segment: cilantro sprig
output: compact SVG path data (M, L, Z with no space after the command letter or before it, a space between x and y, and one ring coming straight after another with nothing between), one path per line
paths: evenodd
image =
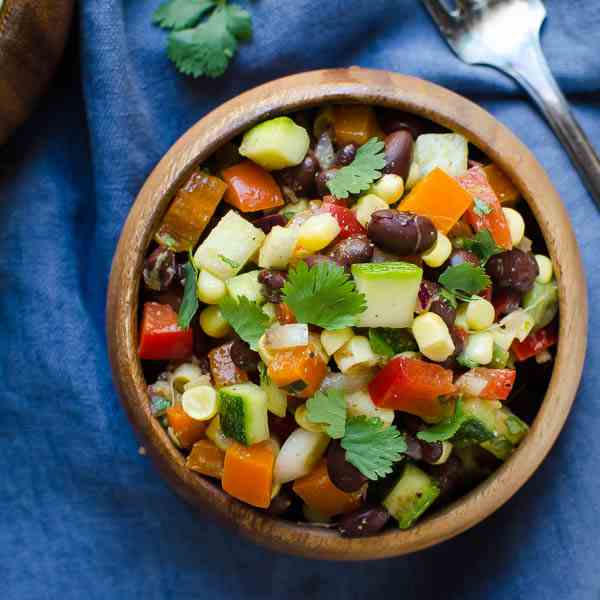
M307 417L312 423L325 425L325 431L332 439L338 439L344 436L346 428L346 415L347 407L343 392L339 390L332 389L326 392L318 392L306 402L307 412Z
M347 273L338 265L328 262L320 263L309 268L307 264L302 261L289 270L287 280L282 290L284 302L291 308L298 322L314 324L329 330L341 329L355 324L357 315L363 312L366 308L366 301L364 295L357 292L353 281Z
M198 309L199 305L196 289L197 281L197 272L191 255L188 262L185 266L185 283L183 295L178 315L178 324L180 328L185 329L189 328L192 320Z
M166 0L154 13L153 22L163 28L171 30L168 39L167 55L182 73L195 77L204 76L215 78L223 75L237 50L239 42L249 40L252 34L252 25L250 13L235 4L228 4L226 0Z
M475 266L467 262L457 265L448 267L438 279L438 283L442 285L449 293L462 300L467 301L474 300L473 296L487 288L491 283L490 278L485 271L482 266ZM445 299L449 299L448 293L444 295Z
M493 256L504 251L505 250L497 245L488 229L483 228L472 238L458 238L454 240L454 245L458 248L474 252L484 264Z
M223 317L231 326L239 336L243 340L248 343L253 350L257 349L258 341L267 329L269 323L269 319L258 304L249 300L248 297L241 295L238 302L229 296L224 297L219 304L219 308Z
M459 397L456 402L454 414L442 420L442 421L423 431L420 431L416 434L419 439L429 443L447 441L456 435L465 421L465 417L462 406L462 399Z
M372 138L358 149L354 160L348 165L338 170L335 176L326 183L331 193L338 198L346 198L351 194L357 194L367 190L373 182L381 176L381 171L385 165L384 150L384 143L377 138Z

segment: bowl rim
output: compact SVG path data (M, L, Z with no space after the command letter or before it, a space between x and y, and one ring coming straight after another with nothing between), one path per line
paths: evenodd
M163 476L182 497L195 506L220 518L245 536L271 549L312 558L343 560L366 560L397 556L423 549L448 539L473 526L502 506L533 474L552 447L570 411L578 387L585 355L587 332L587 299L586 284L575 236L562 202L541 165L517 137L485 110L458 94L425 80L386 71L354 67L304 72L278 79L247 91L219 106L196 123L170 148L144 183L128 215L113 260L107 299L107 334L109 354L115 384L132 425ZM504 170L520 190L539 225L554 266L559 288L560 321L559 342L550 384L529 433L515 453L495 473L465 496L427 517L407 531L389 530L370 538L346 539L331 530L272 517L228 496L219 486L185 468L183 457L150 413L145 381L137 354L137 322L139 275L146 248L174 192L194 166L206 159L221 145L260 120L295 110L333 102L364 103L409 111L428 118L466 136Z

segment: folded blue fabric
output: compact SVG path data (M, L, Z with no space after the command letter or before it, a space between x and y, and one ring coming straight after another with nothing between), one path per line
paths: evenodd
M490 69L464 66L448 49L419 2L408 0L257 2L250 5L256 27L253 41L243 47L225 78L193 81L178 74L165 55L165 34L151 25L151 14L160 0L80 2L78 22L59 78L30 121L0 153L0 597L13 600L145 598L252 599L363 598L367 597L493 599L596 599L600 597L600 464L600 376L600 273L596 267L600 238L599 216L559 143L513 81ZM213 107L256 84L301 70L354 64L390 69L430 79L480 102L521 137L545 166L567 205L587 268L592 311L588 358L576 405L557 444L532 480L504 507L480 525L452 541L415 555L360 566L302 560L265 551L196 513L176 497L142 455L112 387L104 336L104 306L109 268L119 233L135 194L159 158L186 129ZM600 139L600 5L582 0L547 0L549 19L542 42L550 63L592 141Z

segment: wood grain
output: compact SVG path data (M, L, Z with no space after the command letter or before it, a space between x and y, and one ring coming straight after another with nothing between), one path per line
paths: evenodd
M354 68L309 72L277 80L240 95L204 117L178 140L150 175L136 199L123 230L113 262L107 302L107 336L115 383L133 426L165 478L183 498L206 513L217 516L254 541L277 550L313 558L359 560L395 556L422 549L452 537L476 524L506 502L530 477L550 450L568 415L578 387L585 353L587 328L586 286L575 237L562 203L544 170L525 146L512 133L481 108L462 97L429 82L389 72ZM560 296L560 336L553 374L542 405L530 431L518 450L495 474L462 499L427 518L408 531L389 530L375 538L347 540L330 531L273 518L239 502L222 492L220 487L184 468L184 460L150 412L141 366L137 356L137 316L140 273L145 250L173 194L193 166L207 158L217 147L258 121L288 111L334 101L367 103L415 112L463 134L502 167L520 189L538 221L556 270Z
M0 14L0 144L4 143L17 126L27 118L33 109L37 100L46 87L63 53L72 17L74 0L4 0Z

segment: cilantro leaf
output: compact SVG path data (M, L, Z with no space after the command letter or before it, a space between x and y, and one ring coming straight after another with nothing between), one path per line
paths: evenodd
M326 431L329 436L334 439L338 439L344 436L346 425L346 413L347 407L343 392L340 390L332 389L324 393L322 392L316 392L314 396L307 401L306 406L308 411L307 418L312 422L327 425Z
M454 414L429 428L416 434L419 439L429 443L445 441L454 437L459 430L466 419L462 409L462 399L459 397L456 402Z
M474 202L474 206L473 210L477 215L482 216L486 215L492 212L492 208L488 204L488 203L480 198L475 197Z
M197 273L191 258L185 266L185 286L182 300L178 315L178 324L180 328L185 329L189 328L191 322L199 306L196 290L197 280Z
M347 273L338 265L328 262L320 263L309 268L305 262L301 261L293 268L289 270L287 280L282 290L284 302L291 308L298 322L314 324L329 330L341 329L355 324L356 316L366 309L365 296L357 292L353 281Z
M383 477L392 471L392 465L402 459L402 453L406 451L407 447L404 437L394 426L385 427L381 419L374 417L368 418L364 416L349 417L346 423L346 432L341 441L341 445L346 451L346 460L352 464L367 478L373 480Z
M459 238L454 241L455 245L459 248L474 252L481 260L484 264L494 255L505 251L504 249L497 246L489 230L484 228L478 231L474 238Z
M491 284L491 280L485 271L482 266L475 266L466 262L458 265L447 267L437 281L450 292L462 299L471 299L469 298L464 298L464 294L475 294L487 288Z
M196 25L207 11L216 5L216 0L167 0L160 5L153 14L153 22L163 28L168 29L182 29Z
M384 150L384 143L377 138L372 138L357 150L354 160L348 165L339 169L334 177L327 182L327 186L333 195L338 198L347 198L350 193L357 194L368 189L373 182L381 176L381 171L385 165Z
M170 32L167 51L169 57L180 71L194 77L205 76L213 78L221 76L227 68L238 47L238 39L242 41L246 40L250 37L252 29L250 16L246 11L235 5L220 3L207 20L191 29L186 29Z
M239 303L228 295L218 304L223 317L241 338L248 343L253 350L257 350L257 345L260 338L268 327L269 320L267 316L256 302L250 301L246 296L239 296Z
M368 336L371 347L376 354L389 358L402 352L417 350L417 344L413 337L407 330L387 328L369 328Z

